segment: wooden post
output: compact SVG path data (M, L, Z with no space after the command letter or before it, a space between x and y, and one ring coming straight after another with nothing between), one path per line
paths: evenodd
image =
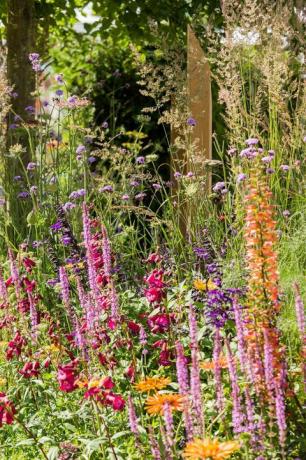
M211 174L208 166L204 162L212 159L212 104L210 67L198 40L190 26L188 26L187 35L187 79L186 83L187 95L187 108L186 112L195 120L195 124L190 132L190 137L188 142L192 148L174 150L171 155L171 177L173 184L172 192L173 200L177 201L178 193L178 185L173 175L173 171L178 170L185 175L187 171L191 171L198 177L204 180L203 191L203 195L209 195L211 188ZM187 202L177 203L177 213L179 225L182 234L186 237L190 229L198 208L198 204L192 198ZM171 133L171 142L173 146L179 133L178 129L172 128ZM171 102L175 105L175 101ZM196 199L200 199L198 195Z
M195 120L196 123L192 131L191 136L192 143L197 144L197 150L196 154L200 154L201 159L206 160L211 160L212 156L212 107L211 84L210 68L207 60L198 40L190 26L188 26L187 37L187 83L188 105L188 111ZM211 174L203 169L203 163L199 163L200 170L194 163L194 173L206 176L206 193L209 194L211 187ZM192 158L187 160L192 162Z

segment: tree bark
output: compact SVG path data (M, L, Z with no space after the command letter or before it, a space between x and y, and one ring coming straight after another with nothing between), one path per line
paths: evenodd
M5 155L4 168L4 184L8 207L8 213L10 221L8 233L10 239L16 243L26 236L27 228L25 220L30 208L30 203L19 200L17 195L21 190L14 180L14 176L20 176L24 178L24 168L31 160L31 152L28 133L26 129L19 126L25 124L29 127L35 116L31 111L27 111L26 107L35 106L35 74L29 61L29 53L35 52L36 26L36 20L34 0L7 0L7 76L8 84L12 88L11 109L8 119L7 142L7 153L11 146L18 143L24 148L20 158L15 158L10 155ZM16 121L16 115L22 118L22 122ZM12 124L18 124L18 129L12 128ZM24 179L23 185L27 183ZM24 185L23 189L28 188Z
M34 0L7 0L8 10L7 35L7 75L9 84L13 87L13 91L17 93L17 97L12 98L12 110L24 120L31 121L31 115L25 109L27 106L34 105L34 97L32 93L35 91L35 75L31 67L29 60L29 53L34 52L35 42L35 34L36 25Z

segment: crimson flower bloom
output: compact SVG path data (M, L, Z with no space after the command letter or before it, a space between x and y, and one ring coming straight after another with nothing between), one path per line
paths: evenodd
M33 361L35 362L27 362L19 372L23 377L28 378L32 377L36 377L39 375L40 369L40 363L37 361Z
M5 393L1 392L0 393L0 426L1 428L3 424L12 424L14 420L14 415L16 412L15 408L12 402L8 400L8 399Z
M76 367L78 364L78 359L77 361L76 359L65 365L59 366L58 365L58 370L57 377L61 391L67 392L71 392L75 390L77 387L75 382L76 380Z

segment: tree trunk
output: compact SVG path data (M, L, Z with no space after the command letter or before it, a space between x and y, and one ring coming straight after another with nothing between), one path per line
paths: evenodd
M23 151L21 157L22 162L25 167L31 159L31 153L29 140L27 131L20 127L14 129L12 125L21 123L16 120L16 115L22 118L22 123L30 124L34 117L34 113L25 109L36 104L34 95L35 87L35 74L29 61L29 53L35 52L36 22L34 0L7 0L7 77L9 86L12 87L11 108L8 121L7 140L7 150L13 145L17 143L23 147ZM9 237L16 241L25 236L26 228L24 224L25 217L29 211L29 204L25 203L19 203L17 195L20 190L16 187L13 179L16 175L24 178L24 173L22 165L19 158L14 158L10 155L6 155L5 162L5 173L4 182L9 210L9 214L13 230Z

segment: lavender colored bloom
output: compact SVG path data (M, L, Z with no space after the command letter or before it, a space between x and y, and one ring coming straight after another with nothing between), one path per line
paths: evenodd
M136 187L140 185L141 184L137 181L135 180L131 180L133 181L130 181L130 185L133 187Z
M63 235L61 239L62 243L66 246L70 244L71 244L72 240L70 236L64 235Z
M29 162L27 165L27 170L30 171L35 170L37 166L38 165L34 162Z
M12 98L15 99L18 97L18 93L16 92L12 92L11 95Z
M262 157L261 160L262 162L266 164L271 162L273 158L273 156L272 158L269 154L269 156Z
M214 185L213 190L215 192L216 192L220 191L225 188L225 182L218 182Z
M106 192L111 193L114 191L112 186L110 185L106 185L104 186L100 188L99 187L99 192L102 193Z
M17 181L21 181L22 179L22 177L18 175L19 176L14 176L13 180L17 182Z
M271 168L267 168L266 171L267 174L271 174L275 173L275 169Z
M89 164L92 164L97 161L97 158L96 158L92 156L88 157L88 160L87 160Z
M38 189L37 186L32 186L30 187L30 191L34 196L36 194Z
M194 173L190 171L189 171L186 176L186 177L190 178L194 177Z
M177 170L174 174L175 179L176 178L179 178L183 175L179 172Z
M189 117L187 120L187 125L190 126L194 126L198 123L196 121L193 117Z
M62 229L63 227L63 225L61 221L60 220L50 226L50 229L56 232Z
M70 211L71 210L76 207L76 204L73 203L68 201L69 202L64 203L64 206L63 204L62 209L66 212Z
M81 197L86 195L86 193L85 189L80 189L76 191L73 191L69 196L70 199L72 200L77 199Z
M77 101L77 97L75 96L70 96L67 98L67 102L72 105L74 105Z
M36 61L40 59L40 55L37 53L31 53L30 52L29 57L30 62Z
M242 173L239 173L237 176L237 183L241 183L239 182L245 181L246 177L247 178L246 174Z
M59 74L55 76L55 80L60 84L64 84L63 75L64 74Z
M275 151L273 150L269 150L268 152L269 156L274 157L275 155Z
M19 192L17 195L18 198L22 199L26 199L30 196L28 192L26 191L21 191L23 192Z
M37 53L30 53L29 55L29 59L32 65L32 69L36 72L38 72L42 70L40 60L40 55Z
M46 99L45 102L44 100L42 104L43 106L44 107L48 107L49 105L49 103Z
M247 139L245 143L249 146L256 145L258 144L258 139L256 138L251 138Z
M290 215L290 211L288 210L284 210L282 213L285 218L288 218Z
M280 169L285 172L289 171L290 169L289 165L283 164L281 166L280 164Z
M145 158L144 156L140 156L136 158L136 163L140 164L144 164L145 162Z
M128 201L130 197L129 196L128 194L123 194L125 195L122 195L121 199L124 201Z
M55 94L60 97L61 96L64 94L63 90L59 89L55 91Z
M86 151L86 147L85 146L81 144L80 146L79 144L76 150L76 154L79 155L85 152Z
M236 148L231 148L226 152L231 156L234 156L232 155L236 154L237 150Z
M146 193L142 192L138 193L136 196L135 194L135 199L139 201L143 200L146 196Z
M159 190L163 187L161 185L157 183L153 183L152 186L155 190Z
M104 121L101 126L102 126L103 129L107 129L108 127L108 122Z
M251 159L255 158L258 154L258 150L257 150L252 147L247 147L249 148L243 149L240 153L240 157L243 158Z
M30 105L30 106L25 107L25 111L27 111L29 113L33 113L35 112L35 108L34 107Z
M9 129L17 129L19 126L17 124L13 123L9 125Z

